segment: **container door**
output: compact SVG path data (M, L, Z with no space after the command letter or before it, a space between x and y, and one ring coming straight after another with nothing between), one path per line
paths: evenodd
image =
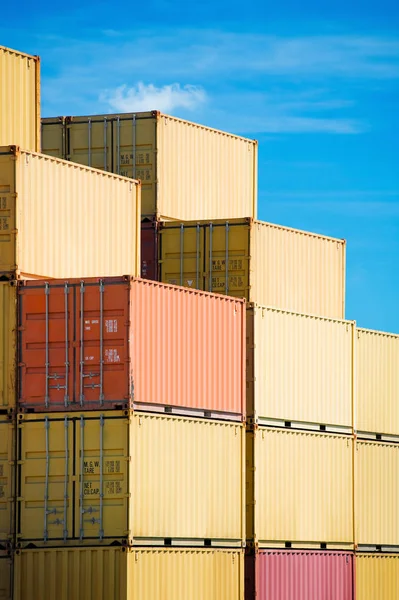
M17 162L14 156L9 154L0 155L0 246L1 250L0 255L0 274L5 274L9 277L17 267L16 244L16 232L17 228L16 205L15 172Z
M87 410L92 409L100 410L104 407L126 408L130 406L132 393L129 374L130 370L129 359L129 314L128 310L129 300L129 283L105 284L100 282L86 285L82 282L76 289L76 337L77 341L76 362L76 384L77 388L76 395L82 407Z
M67 125L67 147L68 153L67 157L70 161L107 171L112 171L112 121L106 117L86 118L78 118L71 117Z
M52 410L67 410L73 402L74 391L73 328L73 312L74 308L73 289L68 283L58 285L47 285L39 287L21 288L20 294L21 304L21 325L24 333L21 337L20 356L20 401L21 407L39 411ZM29 320L29 328L25 327Z
M158 282L158 222L141 222L141 277Z
M205 233L205 227L198 224L178 224L174 225L167 225L160 230L160 242L161 246L160 253L161 258L159 268L160 280L165 283L203 290L205 284L204 279L205 253L204 255Z
M2 282L0 285L0 313L2 317L0 321L0 409L2 410L15 407L16 399L16 357L17 335L17 288L13 282Z
M0 554L0 600L8 600L12 598L12 564L11 557L4 552Z
M14 470L13 465L14 455L13 457L14 441L14 426L7 420L0 423L0 544L8 540L13 532L13 496L14 492L13 487L13 474Z
M250 256L249 243L250 228L248 223L232 224L227 221L222 223L218 223L206 225L205 250L205 285L204 289L211 292L224 294L249 299L249 260Z
M78 474L78 486L76 491L75 508L75 537L83 541L92 541L113 540L125 541L128 535L128 504L129 500L128 477L129 455L128 441L129 421L127 417L108 417L106 413L92 418L81 416L76 425L76 459Z
M113 117L113 169L114 173L127 177L141 180L142 216L153 217L157 214L156 199L157 188L156 161L156 134L157 120L148 112L147 116L143 115L138 116L134 114L117 117Z
M35 544L46 542L61 545L73 536L72 524L73 480L74 471L73 450L73 423L69 417L51 418L47 416L41 419L21 421L19 425L19 462L18 523L17 540L23 544L30 542Z
M67 159L67 146L66 148L67 132L66 125L64 116L56 119L43 119L41 126L42 136L41 134L42 146L41 152L59 159Z

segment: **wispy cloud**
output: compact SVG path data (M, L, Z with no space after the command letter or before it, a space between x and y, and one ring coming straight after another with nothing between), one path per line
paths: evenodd
M123 112L144 111L155 109L165 112L174 112L175 109L180 108L191 110L197 108L201 104L205 102L206 96L205 92L201 87L190 85L181 86L180 84L176 83L159 87L152 84L145 85L143 82L139 82L135 86L131 87L124 85L118 87L112 91L106 91L100 94L100 100L107 103L113 110Z

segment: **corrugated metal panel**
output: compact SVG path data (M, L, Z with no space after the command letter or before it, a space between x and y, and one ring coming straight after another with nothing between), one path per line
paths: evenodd
M6 552L0 551L0 600L13 600L12 591L12 560L10 554Z
M11 542L13 537L14 529L14 470L15 448L15 431L14 424L4 415L0 417L0 544L6 542Z
M40 151L40 61L39 57L26 54L0 46L0 146L12 144L19 145L27 150Z
M16 151L11 147L2 147L0 151L0 214L1 218L0 241L3 247L0 263L0 272L10 275L38 275L48 277L109 276L123 272L138 275L140 271L140 186L135 182L38 154Z
M242 551L190 549L138 549L131 551L119 548L98 548L89 548L30 550L18 552L15 561L15 581L14 600L72 600L173 600L243 600L243 555Z
M356 350L357 358L357 404L356 427L358 431L395 435L399 435L399 336L370 330L358 329Z
M398 511L399 497L398 477L399 469L399 444L357 441L355 456L355 474L356 478L355 491L355 535L356 543L360 545L392 545L399 546L399 515Z
M247 595L246 600L255 600L255 597L260 600L274 599L283 600L353 600L353 554L349 553L329 552L289 551L285 552L261 551L250 559L255 562L256 595Z
M158 273L158 243L159 237L158 233L159 223L158 221L152 221L148 222L142 221L141 224L141 277L155 281L158 281L159 276Z
M251 299L260 304L302 313L306 313L339 319L343 319L345 314L345 241L321 236L311 233L278 226L267 223L256 222L252 230L251 267Z
M66 128L69 150L63 158L142 180L142 215L184 220L255 217L257 206L257 142L188 122L153 111L133 114L87 116L68 118ZM51 152L59 145L59 132L52 129L44 140L43 153ZM43 131L50 128L50 119L43 121Z
M250 362L254 362L254 398L247 410L254 404L255 414L259 421L267 421L271 424L273 420L294 421L335 426L352 429L352 362L353 322L327 319L266 308L257 305L249 311L249 318L254 320L254 324L247 329L253 329L253 338L247 336L249 347L248 352L254 355Z
M353 544L353 475L352 462L353 442L351 436L344 436L306 432L297 432L275 429L260 428L255 434L255 474L254 483L255 511L255 536L261 546L266 545L270 542L282 542L325 543L344 546Z
M0 386L0 409L10 409L15 407L16 401L16 367L17 325L17 289L14 283L2 282L0 284Z
M66 121L65 117L57 117L55 118L50 118L42 119L41 124L41 147L40 152L53 157L61 159L67 159L67 146L66 125Z
M164 223L160 232L161 239L160 260L160 279L166 283L177 284L245 298L251 302L290 311L340 319L344 319L345 277L345 241L321 236L311 233L246 219L229 221L174 223Z
M139 407L164 412L166 407L172 411L241 420L245 412L245 306L243 301L127 277L98 280L69 280L66 288L64 280L54 280L46 285L39 282L27 282L19 288L20 300L20 407L38 410L71 410ZM60 387L49 387L47 376L56 377ZM48 331L48 358L46 354L46 331ZM100 368L100 356L104 361Z
M240 546L244 537L243 461L244 457L244 426L224 422L128 413L124 411L108 411L104 413L93 412L73 418L61 414L46 421L43 417L29 415L20 419L19 482L19 523L18 540L23 545L30 540L40 546L48 536L48 543L61 546L65 543L96 543L101 539L127 541L134 544L146 540L161 544L168 538L203 541L209 539ZM48 476L46 485L46 455L49 459Z
M356 554L356 600L397 600L399 596L399 555Z

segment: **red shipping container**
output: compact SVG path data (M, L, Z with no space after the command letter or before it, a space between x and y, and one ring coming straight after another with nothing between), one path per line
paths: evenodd
M353 554L346 552L318 551L271 551L260 551L253 555L246 556L245 569L245 600L354 600L354 567Z
M151 221L147 220L141 222L141 277L155 281L159 281L158 258L159 221Z
M103 409L138 408L182 414L197 413L201 416L242 420L245 413L245 306L244 300L128 277L75 280L26 281L19 286L19 410L32 411L99 410Z

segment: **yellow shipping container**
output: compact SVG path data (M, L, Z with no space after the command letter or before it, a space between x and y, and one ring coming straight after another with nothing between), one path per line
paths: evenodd
M0 546L13 541L14 525L14 501L15 491L14 487L15 483L14 471L15 465L15 429L14 424L7 415L0 415Z
M255 541L261 547L284 547L287 542L294 547L320 547L323 543L328 548L353 548L353 436L293 431L260 427L247 435L247 538Z
M247 309L247 416L253 416L258 423L273 425L288 422L294 427L309 428L324 426L329 430L352 432L352 378L353 338L354 326L353 322L321 318L253 305Z
M17 289L14 282L0 282L0 383L0 411L8 410L14 408L16 404L16 361L17 331Z
M372 547L376 545L399 547L399 515L398 511L399 497L398 475L399 471L399 444L358 440L356 444L355 461L355 540L357 545L361 546Z
M12 560L10 553L5 551L0 551L0 600L12 600Z
M39 57L26 54L1 46L0 48L0 146L15 144L32 151L40 151L40 61Z
M41 138L42 148L40 151L47 155L57 158L63 159L67 159L67 142L66 121L66 117L57 117L53 118L42 119L42 123L45 122L46 126L42 126ZM90 165L93 167L96 165Z
M360 554L356 555L355 571L356 575L356 600L398 600L399 594L399 555L389 554Z
M171 222L164 223L160 231L160 281L245 298L250 302L291 311L339 319L344 318L345 280L345 241L331 238L258 221L241 219L233 221L222 221L180 224Z
M193 549L151 549L141 548L131 549L111 547L105 548L89 548L26 550L16 552L15 560L14 600L196 600L244 600L244 560L243 551L237 550Z
M42 120L43 152L54 155L54 149L60 149L58 157L142 180L142 215L181 220L256 217L257 203L257 142L153 111L132 114L67 117L64 128L54 127L55 118ZM67 137L67 145L63 145L62 136Z
M38 545L45 542L55 545L120 541L130 544L152 544L177 543L204 544L209 539L213 545L240 546L245 538L244 527L244 429L242 424L117 411L92 412L81 415L19 415L19 493L18 540L21 546L30 541Z
M0 274L13 278L38 276L60 278L119 275L123 273L140 275L140 187L137 182L38 154L23 151L10 146L0 148L0 242L2 250L0 257Z
M357 390L356 421L355 428L360 432L370 432L382 434L399 436L399 336L372 330L358 329L357 334L356 352Z

